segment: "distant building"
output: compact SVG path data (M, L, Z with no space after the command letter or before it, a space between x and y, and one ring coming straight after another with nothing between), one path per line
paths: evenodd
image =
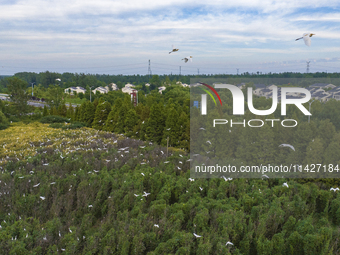
M123 89L122 87L122 92L125 93L131 94L133 91L137 91L136 90L130 87L124 87Z
M135 85L128 83L124 86L126 87L133 88L137 87Z
M162 94L162 90L163 91L167 88L164 86L160 87L158 87L158 91L161 95Z
M86 91L87 90L82 87L77 86L79 87L74 87L66 88L64 91L64 93L69 93L71 95L75 94L74 93L75 91L78 95L78 93L84 93L84 95Z
M106 88L109 92L110 91L110 87L112 91L114 91L119 90L118 86L114 83L111 83L107 86L105 86L105 90Z
M97 91L101 93L102 94L106 93L110 90L107 88L107 89L103 87L97 87L96 89L92 90L92 91L95 95Z
M325 89L326 88L330 88L332 89L336 87L335 85L327 83L316 83L314 84L309 86L309 87L314 88L321 88Z

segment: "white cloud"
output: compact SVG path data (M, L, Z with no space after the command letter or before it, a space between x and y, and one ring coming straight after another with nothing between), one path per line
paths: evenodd
M4 62L9 61L15 65L11 59L22 60L28 63L30 59L38 67L42 68L53 63L52 58L84 67L84 59L97 64L101 61L107 63L113 59L122 63L146 62L150 58L170 66L182 64L180 59L189 54L194 55L194 64L202 66L209 62L213 63L220 55L228 65L230 60L240 63L237 57L243 56L243 66L275 58L283 61L311 57L325 58L333 56L331 52L339 52L339 43L340 35L338 28L339 14L334 11L325 16L321 7L338 7L338 1L327 1L327 5L319 1L272 1L266 0L214 1L182 1L178 0L164 1L139 1L135 0L119 1L102 0L98 1L64 1L23 0L10 4L0 5L0 24L2 28L0 32L0 53ZM296 38L309 31L316 34L312 39L312 45L309 49L301 41L295 42ZM180 48L176 58L167 54L173 44Z

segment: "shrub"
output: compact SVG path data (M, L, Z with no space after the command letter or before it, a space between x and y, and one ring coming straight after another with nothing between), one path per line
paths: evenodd
M60 123L53 123L49 125L49 127L54 128L63 128L64 126L64 124Z
M2 112L1 110L0 112L0 130L5 129L9 126L9 122L5 116Z
M62 126L62 129L74 129L81 128L86 126L86 124L82 122L74 122L69 125L66 125Z
M48 115L50 116L45 116L41 118L40 122L43 123L65 123L65 122L69 123L70 121L69 119L64 117L52 115Z

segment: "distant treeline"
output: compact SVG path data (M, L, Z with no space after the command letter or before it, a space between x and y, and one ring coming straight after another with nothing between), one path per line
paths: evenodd
M46 88L50 85L58 85L63 88L79 86L85 88L95 86L93 87L105 86L111 83L116 83L119 88L121 88L127 83L138 85L144 84L150 82L153 76L145 75L119 75L97 74L73 73L65 72L67 73L59 73L46 71L38 73L30 72L20 72L13 75L25 81L30 85L32 82L35 85L41 85ZM326 72L318 73L294 73L290 72L280 73L268 73L266 74L245 72L245 73L239 75L219 74L184 75L186 76L178 75L158 75L160 83L154 85L160 85L164 82L169 82L180 81L184 83L190 84L190 80L210 78L221 79L233 79L230 81L234 83L243 82L244 78L271 78L275 79L290 78L300 79L313 78L327 78L331 84L336 79L340 78L340 73L324 73ZM6 86L6 76L0 76L0 93ZM61 79L60 82L55 79Z

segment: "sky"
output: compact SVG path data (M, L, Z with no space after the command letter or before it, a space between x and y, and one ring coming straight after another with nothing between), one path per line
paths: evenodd
M98 0L94 1L86 0L0 0L0 75L12 75L18 72L62 72L118 75L148 74L149 61L152 74L232 74L248 72L274 73L287 72L306 72L307 61L310 62L309 72L340 72L340 2L336 0L296 0L292 1L252 0L222 1L183 0L155 1L126 0L122 1ZM310 47L306 46L302 40L294 41L307 32L314 33ZM192 55L192 62L185 63L182 59ZM174 44L179 52L169 54Z

